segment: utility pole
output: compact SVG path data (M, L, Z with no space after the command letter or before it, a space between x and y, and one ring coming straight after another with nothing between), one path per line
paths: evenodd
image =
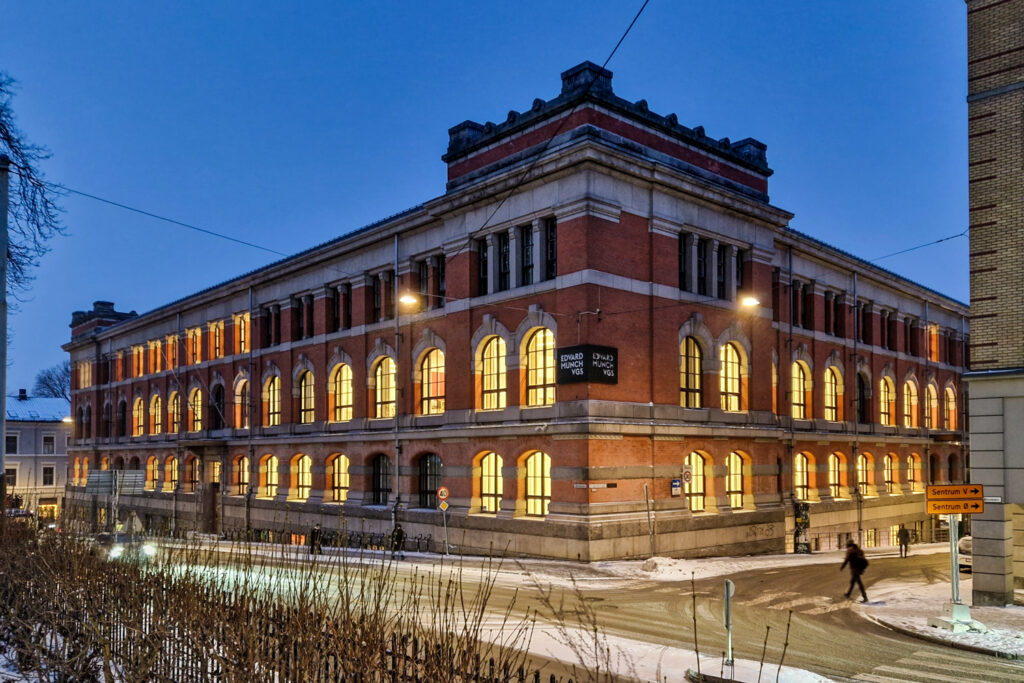
M9 245L8 222L10 158L0 153L0 285L3 294L0 298L0 436L5 437L0 445L0 511L6 510L6 473L4 457L6 448L6 419L7 349L7 324L8 314L6 277L7 273L7 256Z

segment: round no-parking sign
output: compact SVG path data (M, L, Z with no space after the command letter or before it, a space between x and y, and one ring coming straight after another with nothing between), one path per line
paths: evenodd
M446 501L449 497L450 493L448 488L446 486L442 486L436 491L437 498L441 501Z

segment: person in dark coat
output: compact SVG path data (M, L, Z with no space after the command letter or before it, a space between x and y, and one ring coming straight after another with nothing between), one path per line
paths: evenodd
M321 554L322 532L320 524L316 523L311 530L309 537L310 555Z
M903 558L907 557L909 550L910 534L909 530L905 528L904 524L900 524L897 534L897 538L900 549L900 556Z
M849 599L855 586L859 587L862 597L862 602L867 602L868 600L864 586L860 578L867 566L867 560L863 552L856 543L851 540L846 543L847 550L844 561L840 568L840 572L849 564L851 577L849 587L844 596Z
M406 537L405 532L400 523L396 523L392 533L392 552L391 557L394 558L397 553L400 559L404 559L404 545Z

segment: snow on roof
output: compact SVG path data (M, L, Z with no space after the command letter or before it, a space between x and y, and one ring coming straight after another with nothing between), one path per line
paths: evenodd
M21 400L17 395L11 396L6 397L6 419L12 421L35 422L59 422L70 415L70 402L63 398L35 397L29 397Z

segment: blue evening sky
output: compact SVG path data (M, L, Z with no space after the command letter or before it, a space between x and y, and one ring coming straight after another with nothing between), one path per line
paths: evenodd
M584 60L602 63L641 4L639 0L604 2L523 0L513 3L425 2L71 2L3 2L0 69L20 81L14 105L22 132L54 154L43 167L50 181L291 254L444 193L447 128L466 119L496 121L560 92L559 72ZM657 114L676 113L684 125L702 125L712 137L755 137L768 145L771 203L796 214L791 226L868 260L960 232L967 227L965 9L959 2L749 0L719 1L653 0L610 63L616 93L630 100L645 99ZM63 201L68 235L54 239L29 296L12 319L13 339L8 388L30 387L37 371L63 360L71 312L110 299L121 310L146 311L279 258L73 195ZM963 301L968 299L967 239L962 237L878 262L882 266Z

